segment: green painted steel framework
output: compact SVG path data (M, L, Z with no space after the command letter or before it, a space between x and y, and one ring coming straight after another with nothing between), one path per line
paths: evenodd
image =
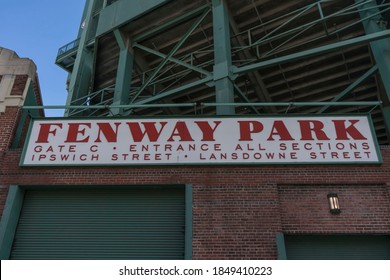
M381 76L386 94L376 103L362 101L359 105L381 106L388 132L390 130L390 78L390 58L387 54L390 50L390 31L384 27L382 14L390 10L389 1L355 0L353 4L331 13L326 14L323 5L331 5L338 1L322 0L297 9L289 14L281 16L279 20L285 17L284 23L276 27L260 38L255 38L254 34L262 25L256 26L240 32L233 19L226 1L215 0L186 12L131 38L121 30L124 25L172 1L166 0L136 0L132 1L120 0L115 1L87 0L85 8L84 30L80 32L79 38L60 49L56 63L70 72L69 95L66 106L66 115L96 115L104 108L111 109L105 111L105 115L131 115L134 108L159 106L163 107L194 107L215 106L217 115L234 115L236 106L246 104L253 114L260 114L260 106L269 108L264 112L275 113L278 106L314 106L319 106L317 113L324 113L372 76L379 72ZM369 42L376 64L327 103L311 102L273 102L267 96L267 91L257 71L268 67L301 60L359 45ZM92 90L92 78L96 61L96 41L107 32L113 32L119 48L119 56L115 84L97 91ZM320 40L326 37L337 35L351 27L362 23L367 34L284 55L277 55L278 51L293 40L314 27L322 24L327 33L311 40ZM174 56L186 43L195 30L200 29L203 22L212 15L213 45L179 57ZM192 19L192 24L170 50L166 53L149 47L141 42ZM180 104L169 102L170 98L200 86L206 86L214 89L215 103L205 102L189 102ZM132 86L134 63L136 59L135 49L160 59L159 63L151 69L145 70L138 86ZM251 102L237 84L238 77L247 73L249 78L257 81L260 102ZM326 26L325 21L337 17L349 16L354 13L360 13L360 20L349 23L342 27L334 30ZM162 87L158 84L163 81L179 80L191 74L198 78L174 87ZM314 9L318 10L318 17L302 24L296 24L306 12ZM213 53L213 60L198 64L194 64L194 57L201 53ZM167 76L168 71L174 66L180 66L183 71ZM62 61L75 55L74 63L65 66ZM272 44L272 49L265 53L260 50L264 44ZM249 49L256 50L257 56L253 58L246 55ZM236 38L240 45L232 48L231 41ZM232 56L239 57L239 61L233 61ZM239 39L244 33L247 40ZM294 28L286 28L293 23ZM239 98L240 102L235 101L235 97ZM160 104L163 99L168 101ZM275 40L280 44L274 45ZM95 100L93 105L90 100Z

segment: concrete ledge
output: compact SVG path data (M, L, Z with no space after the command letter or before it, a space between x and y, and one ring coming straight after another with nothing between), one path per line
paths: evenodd
M0 76L7 75L27 75L31 78L35 76L37 68L35 64L31 59L25 58L21 58L13 51L4 48L0 48Z

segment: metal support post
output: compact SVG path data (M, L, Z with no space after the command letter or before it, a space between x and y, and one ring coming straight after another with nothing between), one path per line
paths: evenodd
M134 54L130 52L129 45L129 39L126 40L118 29L113 31L120 48L119 61L117 71L115 88L113 100L113 105L121 105L128 104L130 99L129 94L131 85L132 73L134 61ZM119 115L123 113L123 108L113 108L110 112L114 115Z
M230 32L229 18L226 6L223 0L212 0L213 10L213 22L214 44L214 55L215 59L214 66L214 76L216 96L216 103L234 103L234 91L233 76L231 71L232 67ZM216 111L217 115L235 115L235 110L234 106L217 106Z
M92 15L95 0L91 0L87 2L86 11L85 25L81 35L76 59L70 79L69 90L67 101L68 106L75 100L80 100L80 103L82 103L82 97L88 95L89 90L92 71L93 61L93 53L86 48L87 42L88 34L90 30L90 23L92 19ZM67 115L70 113L66 110L65 115Z
M390 101L389 103L390 97L390 39L388 38L370 42L371 50L379 70L380 75L382 79L383 85L387 96L382 96L384 104L383 113L389 140L390 138ZM363 25L367 34L375 33L380 32L386 29L387 24L380 14L376 1L372 0L363 5L359 7L360 16L363 22ZM363 0L355 0L356 3L361 3Z

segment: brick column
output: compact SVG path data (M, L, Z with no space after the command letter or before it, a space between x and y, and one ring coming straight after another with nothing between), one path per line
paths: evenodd
M37 85L37 76L35 64L29 59L21 58L14 52L4 48L0 48L0 215L2 215L9 187L5 182L5 174L3 174L4 167L8 164L5 158L14 138L15 132L19 124L21 112L20 106L24 104L25 100L31 84L33 84L37 99L40 103L40 94L39 85Z

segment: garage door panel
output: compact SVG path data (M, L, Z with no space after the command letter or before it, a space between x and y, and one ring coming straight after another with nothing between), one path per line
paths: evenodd
M174 187L156 188L102 189L26 191L25 199L15 237L11 257L15 259L178 259L184 258L185 211L184 198L184 188Z
M285 235L285 241L287 258L290 259L313 260L386 260L390 259L390 236L380 235Z

